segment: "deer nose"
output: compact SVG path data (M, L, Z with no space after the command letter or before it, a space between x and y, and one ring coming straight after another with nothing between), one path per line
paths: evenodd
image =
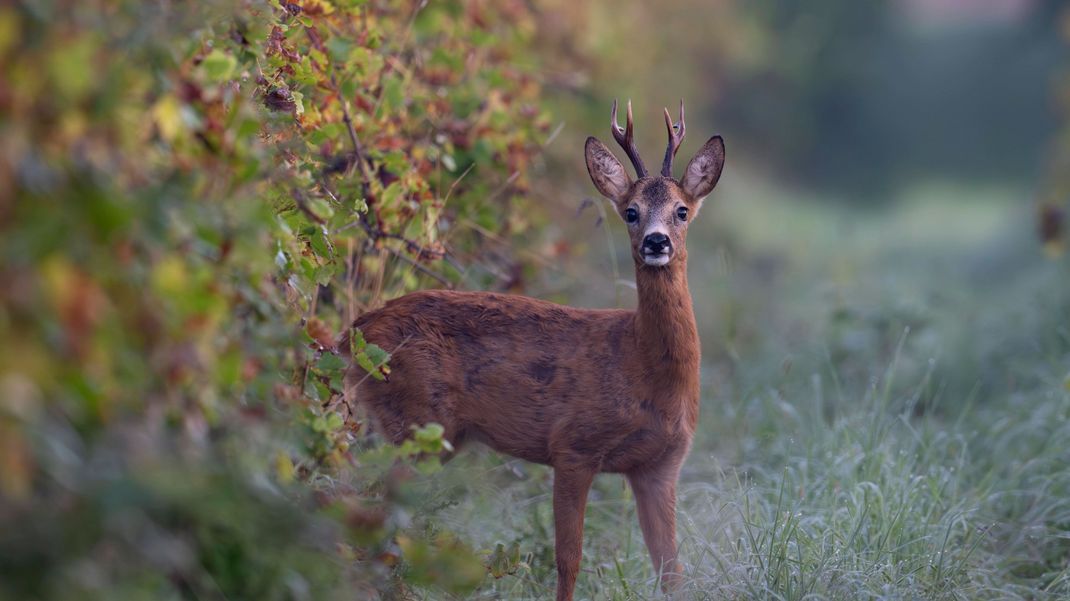
M672 247L668 235L658 232L645 236L643 243L643 249L650 254L662 254Z

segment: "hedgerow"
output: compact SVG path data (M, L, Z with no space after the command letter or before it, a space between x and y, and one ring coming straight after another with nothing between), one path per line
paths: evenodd
M413 443L399 449L353 448L363 425L338 394L350 349L333 350L335 335L362 312L398 294L424 286L521 289L530 268L512 249L539 235L540 218L526 198L530 175L548 131L533 65L517 58L534 33L536 16L526 2L325 0L196 3L60 0L11 4L0 9L0 181L0 416L0 598L118 598L151 595L188 598L353 598L414 584L466 591L481 582L488 561L427 520L398 462L434 469L414 459L444 444L434 426L415 432ZM354 348L358 360L376 372L390 349Z

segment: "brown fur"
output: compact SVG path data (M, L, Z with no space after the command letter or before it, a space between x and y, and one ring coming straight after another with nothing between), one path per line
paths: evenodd
M555 467L554 504L559 600L572 599L582 549L582 525L587 493L594 476L601 472L624 473L635 492L640 524L653 561L668 587L676 583L680 572L675 545L675 486L679 469L689 449L698 417L700 348L686 275L686 222L673 216L680 205L697 213L703 189L687 190L670 178L646 177L632 183L616 159L598 140L588 142L587 156L597 188L615 201L619 212L635 207L643 217L629 227L636 266L637 311L579 309L525 297L480 292L424 291L406 295L360 317L353 325L362 330L366 339L392 352L389 381L370 379L359 366L352 366L346 376L347 396L367 406L380 432L397 444L411 434L411 426L435 422L444 425L446 438L457 447L469 440L477 440L505 454ZM668 228L674 251L668 265L655 267L645 264L639 251L645 226L659 220Z

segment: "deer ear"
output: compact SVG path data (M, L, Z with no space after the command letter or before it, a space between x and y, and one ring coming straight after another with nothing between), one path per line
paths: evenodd
M695 201L700 201L712 191L721 176L725 158L725 148L723 140L718 134L709 139L688 164L681 182L681 186Z
M620 162L602 142L593 137L588 137L585 146L586 167L595 186L602 195L616 202L624 198L632 184L630 177Z

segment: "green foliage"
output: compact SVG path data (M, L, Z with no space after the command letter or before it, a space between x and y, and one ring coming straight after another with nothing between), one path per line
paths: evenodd
M330 598L415 585L470 591L486 572L478 557L447 533L406 517L420 504L410 479L394 473L399 463L432 473L449 447L440 427L425 425L400 449L354 448L363 425L341 396L343 373L352 360L376 378L388 378L390 352L355 335L350 349L334 349L337 331L384 299L426 285L520 287L525 264L508 250L538 231L540 217L524 199L547 123L532 72L514 59L534 31L531 10L522 3L440 2L221 1L179 6L164 2L77 2L60 0L0 6L0 65L6 77L0 108L0 263L0 464L0 598Z
M358 329L354 329L351 335L350 342L351 348L350 353L353 359L371 376L379 380L385 380L389 372L388 362L391 354L377 345L366 342L362 332Z

